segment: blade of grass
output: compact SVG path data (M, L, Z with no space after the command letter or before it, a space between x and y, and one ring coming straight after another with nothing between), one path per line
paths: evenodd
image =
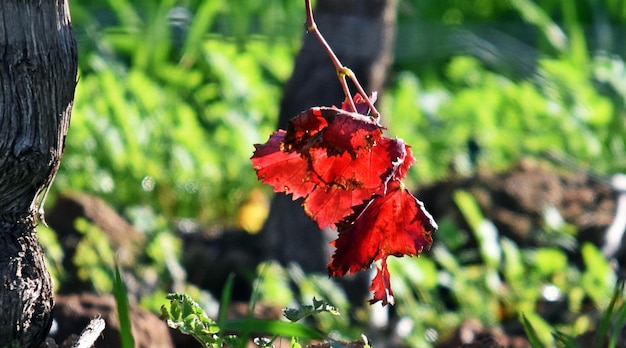
M616 285L615 291L613 296L611 300L612 305L619 300L621 302L618 308L614 312L611 316L614 319L612 324L612 329L610 335L609 347L616 347L618 341L622 333L622 329L626 323L626 303L624 303L624 298L623 294L624 288L624 280L620 280ZM606 333L603 337L607 337ZM604 315L603 318L604 321Z
M118 314L118 318L120 326L120 343L122 348L132 348L135 346L130 317L130 308L128 300L126 287L122 280L119 266L116 262L115 269L115 273L114 294L116 301Z
M567 49L568 41L567 37L561 29L539 5L530 0L512 0L510 3L520 14L525 20L538 28L545 37L552 47L561 52L565 51Z
M622 292L624 287L624 282L619 282L616 286L612 297L608 307L604 312L594 340L594 346L600 347L603 346L607 338L616 303Z
M281 321L279 320L273 320L253 318L248 318L240 320L227 321L222 328L227 331L232 330L242 332L249 332L253 329L255 333L274 335L285 337L295 337L321 340L325 338L324 334L310 327L301 324Z
M490 267L491 271L495 271L500 267L502 256L502 252L498 242L499 238L497 229L493 223L485 218L478 203L471 193L461 190L456 190L453 195L453 199L459 210L470 226L472 231L478 242L480 253L484 260Z
M575 339L568 335L558 330L557 330L552 333L552 334L558 347L569 348L579 348L575 341Z
M257 302L260 295L260 290L262 283L265 279L265 275L269 266L269 263L263 263L258 273L257 280L253 289L252 294L251 294L247 311L247 315L250 317L253 316L254 310Z
M622 331L626 323L626 304L622 303L616 312L615 319L613 325L613 329L610 336L609 347L616 347L617 343L621 336Z
M521 315L521 321L528 340L529 340L529 342L533 348L541 348L544 346L543 345L535 330L530 322L527 318L522 312Z
M219 328L223 328L226 321L227 317L228 310L230 306L232 295L232 291L235 274L231 272L228 277L222 290L218 315L217 323ZM222 329L219 334L222 336L224 331Z
M185 66L191 66L198 58L202 50L205 36L211 26L215 20L223 3L218 1L204 1L197 9L194 14L186 39L184 49L184 55L181 60Z

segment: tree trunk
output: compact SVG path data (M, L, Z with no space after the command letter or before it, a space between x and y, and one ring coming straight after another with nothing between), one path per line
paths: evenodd
M45 338L50 328L53 303L52 282L44 263L44 258L35 230L40 195L50 184L58 168L68 127L76 83L77 65L76 45L69 19L68 4L63 0L50 1L30 0L0 0L0 114L0 277L2 284L0 291L0 347L37 347Z
M318 0L314 16L318 28L343 64L354 71L360 82L367 91L379 90L382 86L391 60L395 23L396 5L394 0ZM300 202L293 202L290 196L279 194L273 198L269 216L262 233L264 245L268 258L275 259L282 263L297 262L306 271L325 272L329 257L332 252L329 242L337 237L334 231L325 231L321 233L317 225L304 215ZM306 35L301 49L296 59L295 67L291 77L285 87L279 120L279 128L286 129L287 121L302 111L312 106L340 106L344 96L332 63L320 45L312 35ZM305 19L303 12L303 24Z

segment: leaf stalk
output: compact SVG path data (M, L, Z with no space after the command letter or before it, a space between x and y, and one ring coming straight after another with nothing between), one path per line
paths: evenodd
M366 102L370 110L372 118L378 123L380 119L380 114L362 87L353 71L347 67L342 65L340 61L317 27L314 19L310 0L305 0L306 14L306 18L305 27L308 33L312 33L319 42L330 59L336 70L338 78L347 101L352 112L357 112L349 87L346 80L346 77L352 81L358 92Z

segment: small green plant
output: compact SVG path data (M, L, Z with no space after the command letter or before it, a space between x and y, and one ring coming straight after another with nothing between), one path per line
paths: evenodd
M193 337L205 347L210 348L227 347L245 347L253 332L256 336L252 340L258 347L271 347L273 342L279 337L291 337L293 342L298 342L299 339L323 339L326 337L320 331L294 322L316 313L327 312L339 313L335 309L324 301L314 300L313 306L305 306L301 310L285 309L284 314L291 322L277 320L253 318L250 313L252 313L256 302L256 294L254 294L249 307L249 314L245 319L231 320L227 319L227 311L230 304L234 275L231 275L227 280L221 295L221 301L217 321L212 320L201 307L187 294L172 293L166 296L170 303L161 307L161 318L166 321L167 325ZM225 335L225 331L238 333Z
M211 320L205 313L201 307L186 294L170 294L166 297L170 302L169 307L164 305L161 309L162 317L170 327L178 330L184 334L192 336L205 347L221 347L225 340L233 344L234 337L221 338L220 333L220 329L215 321Z
M225 346L234 347L244 347L249 340L249 336L252 331L260 335L252 340L260 347L271 347L271 343L279 337L291 337L292 347L298 347L300 339L313 339L320 340L325 339L325 335L312 328L294 322L316 314L327 312L338 315L337 309L325 302L313 299L313 306L305 306L300 309L284 309L284 316L292 322L252 318L250 317L240 320L227 320L220 318L217 322L209 318L201 307L189 296L185 294L168 294L169 305L163 305L161 309L161 317L170 327L178 330L184 334L192 336L206 348L220 348ZM237 332L238 334L224 335L224 332ZM224 313L221 307L220 313Z
M326 312L330 313L334 315L340 315L339 311L334 307L330 305L323 300L318 300L315 298L313 298L313 305L305 305L300 309L296 309L286 308L284 311L284 316L292 322L296 322L305 318L309 316L321 313Z

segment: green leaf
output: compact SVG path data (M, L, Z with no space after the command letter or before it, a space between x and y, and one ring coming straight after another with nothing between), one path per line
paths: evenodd
M290 346L292 348L302 348L301 344L298 341L296 337L292 337L291 339Z
M625 310L626 311L624 303L622 303L616 313L615 307L617 302L623 300L624 282L619 280L615 287L613 295L607 308L603 314L594 341L594 345L599 347L604 346L605 341L611 333L611 341L614 341L615 335L619 336L621 332L621 327L616 327L617 325L611 325L620 322L622 327L624 323ZM614 330L610 333L612 326ZM616 323L612 323L615 318ZM615 346L610 344L609 344L609 346Z
M609 300L611 296L611 291L616 281L616 275L607 261L597 247L590 243L586 243L581 247L581 252L585 266L585 271L582 277L581 285L595 303L600 306L604 306Z
M135 346L130 317L130 311L127 294L127 290L122 280L120 272L119 265L116 264L115 270L114 295L116 300L120 330L120 343L122 348L132 348Z
M553 336L559 347L570 348L578 348L575 338L571 336L560 331L557 330L553 332Z
M524 330L526 334L526 336L529 341L529 342L533 348L542 348L543 344L539 338L535 330L530 322L527 318L525 314L521 313L521 319Z
M313 306L308 305L304 305L301 309L285 308L283 313L286 318L292 322L295 322L312 315L320 313L326 312L330 313L334 315L340 315L339 311L335 307L330 305L324 300L318 300L315 298L313 298Z
M526 21L538 27L543 34L553 47L563 52L567 47L567 37L563 31L552 21L550 17L539 5L532 1L528 0L510 0L513 7L517 9Z
M161 308L161 318L164 319L169 327L179 330L184 334L190 335L193 337L205 347L211 347L220 341L217 335L220 331L220 329L213 320L209 318L201 307L186 294L173 293L166 296L170 302L169 309L165 304Z
M479 205L470 193L462 190L456 190L453 196L454 201L470 226L479 244L480 252L483 258L488 265L495 269L500 266L502 255L501 249L498 243L498 232L496 227L491 221L484 218Z
M534 255L535 263L538 269L542 275L549 275L567 268L568 264L567 256L562 250L554 248L542 248L537 250Z
M227 318L228 309L230 305L232 293L232 289L235 275L234 273L230 273L227 279L222 291L220 305L218 315L218 327L223 327L225 322Z

